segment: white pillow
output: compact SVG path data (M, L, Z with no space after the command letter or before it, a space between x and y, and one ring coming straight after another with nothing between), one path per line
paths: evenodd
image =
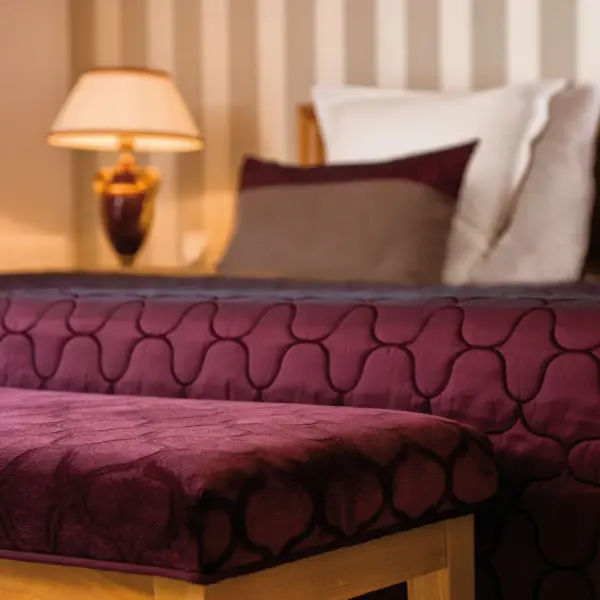
M507 228L486 257L472 273L472 282L490 284L512 282L542 283L571 282L581 278L589 246L591 221L596 195L594 172L600 117L600 85L574 85L555 95L550 104L550 115L548 125L533 146L531 166L518 191L514 210Z
M547 124L550 100L568 85L566 80L555 80L470 93L448 94L367 88L316 87L313 91L313 99L321 128L328 162L339 163L378 161L451 147L476 139L480 142L466 173L450 237L444 279L446 283L461 284L469 282L473 271L485 256L505 225L513 206L513 198L529 167L533 143Z
M428 91L411 90L392 88L381 88L368 86L348 85L337 85L319 84L312 87L312 99L319 123L322 136L325 145L331 136L331 126L330 111L341 103L364 100L389 98L394 99L437 99L449 97L454 93L444 93ZM464 92L459 92L454 95L464 94Z

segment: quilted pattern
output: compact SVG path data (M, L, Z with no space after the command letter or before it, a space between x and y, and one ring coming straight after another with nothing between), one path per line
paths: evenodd
M9 386L109 393L339 405L397 409L445 416L472 425L490 436L501 470L501 499L478 520L478 600L592 600L600 595L600 476L597 465L600 460L600 295L597 289L439 290L392 292L305 292L314 299L290 300L298 291L241 290L229 293L216 281L208 291L151 292L53 291L5 296L0 302L0 384Z
M233 402L180 400L174 408L172 399L109 396L0 388L0 555L18 559L22 552L44 556L49 563L69 557L71 563L94 568L98 561L124 571L167 575L193 581L208 582L469 512L496 492L497 476L488 440L464 426L440 418L396 411Z

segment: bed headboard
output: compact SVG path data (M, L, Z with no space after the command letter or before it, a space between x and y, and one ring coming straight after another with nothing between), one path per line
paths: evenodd
M310 166L321 165L325 163L325 153L324 146L314 108L312 104L302 104L297 108L298 131L298 159L301 166Z

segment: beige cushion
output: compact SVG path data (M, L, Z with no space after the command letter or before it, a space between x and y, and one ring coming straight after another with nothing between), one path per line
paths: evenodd
M547 127L534 145L530 169L517 196L511 221L503 234L484 260L473 271L471 281L485 283L510 282L552 282L578 280L582 272L588 246L590 222L595 198L594 168L600 107L600 88L586 85L569 88L554 97L550 104L550 117Z
M474 143L425 155L377 164L355 165L337 165L308 168L284 166L253 159L247 159L242 171L236 231L218 271L225 275L303 278L320 280L409 283L440 283L448 237L464 172L475 147Z

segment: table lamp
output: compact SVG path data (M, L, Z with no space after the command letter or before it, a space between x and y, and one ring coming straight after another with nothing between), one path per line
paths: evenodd
M116 151L120 153L117 164L112 168L103 168L94 176L93 187L101 202L101 218L109 240L123 267L132 265L150 230L154 212L154 202L160 183L160 174L155 168L138 165L134 153L155 152L183 152L201 150L205 143L181 95L169 74L158 70L132 68L94 68L83 74L69 95L53 124L47 139L51 146L81 150Z

